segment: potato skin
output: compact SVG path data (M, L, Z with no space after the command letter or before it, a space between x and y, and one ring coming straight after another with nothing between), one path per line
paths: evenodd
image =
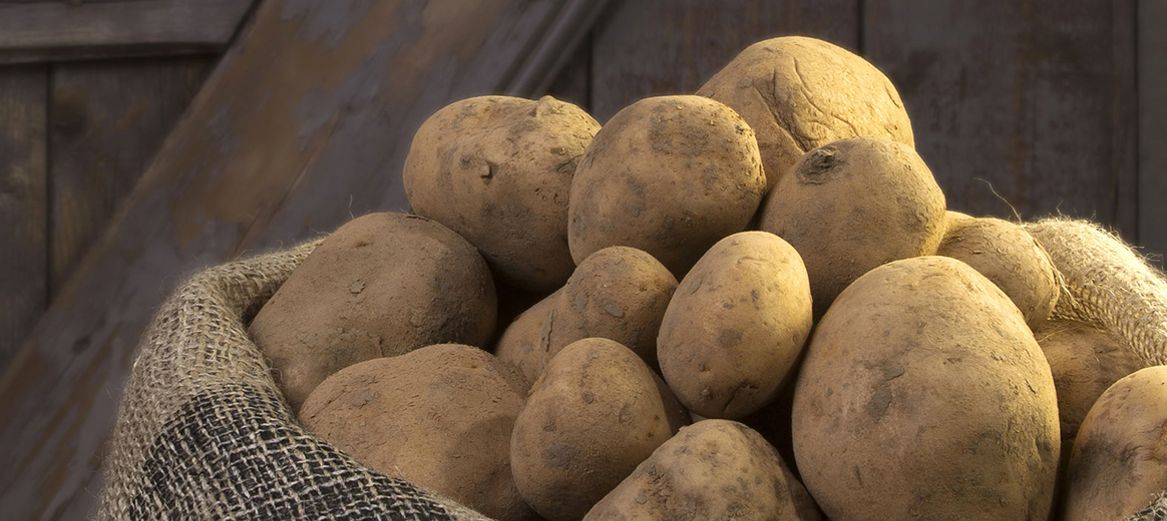
M958 224L966 220L973 219L975 218L963 212L948 210L945 213L945 229L949 230Z
M550 521L567 521L580 519L593 504L615 487L661 444L671 437L687 420L685 412L666 387L635 353L614 341L590 337L570 344L551 360L544 373L533 386L526 404L516 420L510 447L512 471L522 497L542 516Z
M766 232L739 232L719 241L703 256L684 278L667 308L661 325L657 346L663 376L686 407L707 418L742 418L770 402L792 370L812 327L812 305L809 281L806 269L794 248L777 236Z
M809 494L793 476L775 450L757 433L740 423L724 420L705 420L683 428L672 438L663 444L629 476L590 510L583 521L697 521L730 519L788 521L818 521L821 517Z
M1067 521L1113 520L1124 519L1149 505L1156 496L1167 488L1167 366L1153 366L1138 371L1121 379L1105 391L1090 410L1080 427L1069 462L1067 486L1063 504L1063 519Z
M569 215L569 244L573 258L579 262L602 248L619 245L635 247L651 254L680 278L715 241L747 227L760 202L766 184L753 131L732 109L714 100L696 96L665 96L642 99L620 111L605 124L579 162L572 185Z
M531 382L541 374L546 363L568 344L588 337L598 337L611 339L631 349L653 368L657 365L656 340L663 315L677 286L677 280L663 265L643 251L627 247L609 247L592 254L579 265L563 287L524 313L507 328L495 349L497 356L520 367Z
M1124 346L1123 341L1115 335L1088 325L1066 320L1049 320L1034 334L1042 349L1050 366L1057 392L1063 452L1068 457L1079 426L1093 405L1106 389L1120 379L1144 367L1140 359Z
M520 498L511 475L508 452L512 427L526 396L528 386L517 370L476 347L449 344L424 347L399 357L373 359L343 369L320 384L305 402L299 418L306 429L336 446L370 468L406 480L500 520L537 520L537 516Z
M935 254L962 260L974 268L1004 291L1023 313L1031 329L1037 329L1049 316L1057 302L1060 290L1056 272L1048 254L1027 231L1019 225L996 218L967 218L950 224Z
M862 274L888 262L935 253L945 231L945 198L927 166L911 147L885 139L854 138L825 145L805 154L791 174L783 177L764 203L759 227L787 240L801 254L810 278L816 316L820 316L843 289Z
M403 169L404 191L414 211L446 225L476 246L502 281L527 290L546 293L559 287L575 267L567 243L567 215L570 189L577 162L601 126L580 107L547 96L534 100L504 96L479 96L455 102L432 114L416 133Z
M789 36L765 40L749 46L704 84L697 92L726 104L739 113L756 132L769 190L790 173L796 163L805 152L838 140L865 136L886 138L914 147L911 124L898 93L886 76L862 58L840 47L814 38Z
M360 216L336 230L304 260L259 312L248 328L252 338L270 362L276 380L294 412L315 386L331 374L347 366L376 357L401 355L422 346L445 342L484 345L492 337L497 307L495 289L488 267L471 244L440 224L418 216L387 212Z
M816 327L798 377L793 408L794 450L804 483L829 519L864 520L901 519L960 520L1047 519L1052 505L1060 443L1054 386L1050 370L1022 315L1002 291L965 263L945 257L931 256L893 262L866 273L845 290Z

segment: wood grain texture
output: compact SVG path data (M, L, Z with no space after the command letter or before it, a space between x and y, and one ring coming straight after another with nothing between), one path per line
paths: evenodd
M602 123L620 109L643 97L666 94L690 94L745 47L757 41L776 36L798 34L822 38L853 50L857 48L859 31L859 0L826 0L811 2L792 0L735 0L712 2L701 0L639 0L614 3L600 20L594 32L592 82L593 114Z
M379 209L405 208L398 178L412 135L425 117L447 102L469 95L516 91L515 77L537 85L538 74L523 60L545 40L564 41L545 34L571 2L486 0L470 4L448 2L267 0L260 7L250 28L220 63L100 239L78 265L0 382L0 417L8 418L0 426L0 504L12 519L51 519L67 513L90 512L100 487L101 449L114 419L118 399L139 336L160 300L184 277L198 269L244 254L299 241L334 228L352 216Z
M50 294L63 283L81 256L106 226L115 209L137 181L169 132L199 89L214 62L214 57L192 56L167 58L57 64L52 68L49 98L49 136L51 193L50 238Z
M864 55L887 73L900 91L912 119L918 149L945 191L950 208L971 213L1012 217L1011 204L1026 220L1056 213L1090 218L1117 228L1129 239L1133 239L1135 208L1135 115L1133 2L1104 0L1003 2L886 0L865 3Z
M5 367L47 303L48 268L46 255L47 242L46 98L47 70L45 66L0 67L0 246L3 250L0 254L0 370Z
M547 93L559 99L573 103L591 113L591 77L592 39L589 34L580 44L567 62L559 71L548 89Z
M1167 20L1167 1L1161 0L1143 1L1138 4L1138 73L1139 170L1138 241L1161 268L1167 266L1164 256L1167 252L1167 33L1162 26Z
M136 1L7 3L0 1L0 63L36 62L147 55L195 53L221 50L229 44L234 33L251 7L252 0L140 0Z

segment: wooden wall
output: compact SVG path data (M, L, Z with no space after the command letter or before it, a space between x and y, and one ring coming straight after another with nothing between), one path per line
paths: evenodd
M1118 230L1124 238L1144 244L1147 253L1160 258L1167 246L1167 155L1163 153L1167 99L1167 40L1160 29L1136 31L1136 24L1167 20L1167 0L1036 0L1025 2L987 2L976 0L841 0L803 1L737 0L640 0L612 5L551 90L590 109L601 122L636 99L655 94L690 93L746 45L775 35L798 34L821 37L861 54L887 73L900 91L913 122L917 147L946 193L950 208L978 214L1031 219L1058 213L1094 219Z
M96 239L124 196L129 192L230 41L251 3L243 0L167 0L79 2L25 1L0 3L0 246L0 368L4 367L89 245Z

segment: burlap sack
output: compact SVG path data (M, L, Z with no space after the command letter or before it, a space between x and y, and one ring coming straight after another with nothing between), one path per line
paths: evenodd
M450 501L421 491L408 483L370 471L327 444L304 433L286 406L257 347L247 337L246 322L318 242L313 242L291 249L210 269L192 278L163 305L145 336L123 398L106 465L106 484L99 519L366 519L433 520L485 518ZM1096 324L1116 332L1150 365L1167 363L1167 282L1123 242L1099 227L1084 222L1052 218L1026 226L1049 253L1065 282L1055 316ZM1128 521L1167 519L1166 492Z
M1167 364L1167 279L1118 237L1097 225L1084 221L1061 218L1051 218L1028 224L1026 228L1046 250L1062 278L1063 287L1053 314L1057 318L1081 321L1111 331L1124 340L1127 347L1139 356L1147 366ZM1149 498L1150 505L1127 521L1167 520L1167 490L1157 498Z
M125 390L105 467L105 487L99 519L252 519L259 520L318 519L467 520L486 518L402 481L370 471L319 439L309 436L298 426L276 387L261 353L248 337L246 322L318 242L312 242L295 248L210 269L193 277L162 306L146 334Z

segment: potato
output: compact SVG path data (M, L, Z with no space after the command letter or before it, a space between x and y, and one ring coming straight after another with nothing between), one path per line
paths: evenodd
M704 84L697 92L726 104L738 112L756 133L768 185L771 189L790 172L803 154L823 145L843 139L868 136L888 138L909 146L915 146L911 124L900 97L891 83L879 70L859 56L827 42L812 38L792 36L765 40L749 46Z
M372 358L403 354L422 346L445 342L485 345L493 334L497 309L496 294L489 269L472 245L440 224L418 216L395 213L374 213L354 219L334 232L310 254L263 307L248 328L252 338L271 363L275 378L294 412L314 387L329 375L345 367Z
M695 521L740 519L744 520L805 521L822 519L819 512L804 488L791 474L775 450L757 433L740 423L724 420L706 420L681 429L675 436L663 444L628 477L589 511L583 521L624 521L628 520Z
M599 132L579 163L571 187L568 238L572 256L578 263L600 249L611 246L630 246L646 251L681 278L707 248L723 237L746 228L757 208L766 184L753 131L731 108L710 99L694 96L666 96L643 99L618 112Z
M1049 316L1056 304L1060 290L1056 272L1048 254L1026 230L1017 224L995 218L967 218L950 224L937 250L937 255L948 256L967 263L1003 290L1024 314L1027 323L1033 329L1038 328Z
M1051 509L1060 447L1055 390L1050 370L1020 311L994 284L963 262L944 257L932 256L896 261L870 271L844 290L816 327L797 380L793 412L794 451L803 482L829 519L843 520L925 519L934 520L1046 520Z
M1125 519L1149 505L1167 486L1167 366L1154 366L1142 369L1119 380L1105 391L1093 406L1080 426L1069 462L1067 487L1063 503L1063 519L1067 521L1114 520Z
M521 500L511 475L508 452L512 428L529 389L518 371L478 348L448 344L425 347L397 357L372 359L343 369L320 384L306 400L299 416L305 428L374 470L403 479L500 520L537 520L533 511Z
M782 237L797 250L806 265L810 280L816 316L820 316L843 289L854 280L871 269L895 260L934 254L945 231L945 198L927 166L911 147L884 139L856 138L824 145L806 154L791 174L782 178L765 201L759 228Z
M1079 426L1092 406L1107 388L1120 379L1143 367L1141 360L1123 345L1123 341L1115 335L1088 325L1064 320L1052 320L1047 322L1034 334L1050 365L1057 393L1063 453L1068 455Z
M548 361L565 346L580 339L598 337L611 339L631 349L651 366L657 365L656 338L665 310L677 286L676 278L662 265L645 252L630 247L609 247L592 254L579 265L563 288L537 304L514 321L503 334L495 350L497 357L517 365L532 382L537 378Z
M599 129L599 124L581 108L546 95L537 101L505 96L482 96L457 101L432 114L416 132L403 171L404 191L414 211L444 224L474 244L504 283L544 294L558 288L575 268L567 242L567 213L572 179L577 161Z
M614 488L660 445L672 436L686 421L685 412L661 381L634 352L614 341L600 338L587 338L568 345L550 361L545 372L533 386L527 402L516 420L510 446L512 472L521 495L538 513L550 521L566 521L580 519L593 504Z
M770 402L792 370L812 327L812 303L807 271L795 249L776 235L753 231L734 234L716 243L689 272L680 284L664 315L657 342L658 355L663 376L683 404L689 409L707 418L742 418Z

